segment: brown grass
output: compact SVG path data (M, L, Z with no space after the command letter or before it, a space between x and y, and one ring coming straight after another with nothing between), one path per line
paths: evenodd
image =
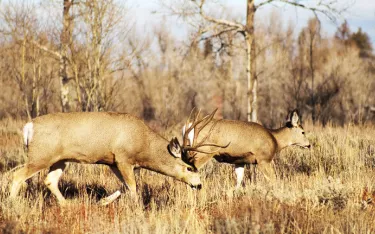
M374 191L375 143L375 126L347 126L343 128L327 127L326 128L307 126L313 147L311 151L294 148L287 149L277 156L275 163L280 180L267 184L260 174L256 183L250 183L248 174L245 181L246 185L241 191L233 193L234 182L233 169L231 165L212 163L211 170L205 169L204 189L197 192L190 189L186 185L167 177L143 169L137 178L138 188L138 200L136 201L124 194L118 200L106 207L98 206L98 200L120 188L124 188L105 166L71 164L64 174L59 186L65 196L70 199L69 205L63 208L58 206L55 199L43 184L46 170L30 179L17 200L8 199L8 188L11 177L11 169L23 163L26 158L22 145L21 132L22 122L8 119L0 122L0 233L258 233L375 233L375 212L371 205L364 207L362 200Z

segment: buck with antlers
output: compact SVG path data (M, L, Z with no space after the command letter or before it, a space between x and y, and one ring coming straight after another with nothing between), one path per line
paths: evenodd
M221 119L204 122L197 121L199 113L191 115L183 128L183 148L187 149L189 148L200 147L196 151L185 152L186 161L197 169L202 168L212 157L220 162L235 164L235 173L237 177L237 181L236 188L239 188L243 179L245 164L255 164L263 173L267 179L275 179L275 171L270 163L276 153L287 146L296 145L305 148L310 148L310 144L300 123L300 119L297 111L292 111L289 115L285 126L274 130L268 129L257 123ZM203 144L203 142L210 142L213 146L222 145L228 146L213 150L210 144Z
M187 152L195 149L185 148L177 143L175 137L169 142L161 136L153 131L139 119L128 114L108 113L56 113L35 118L32 122L26 124L24 128L24 142L28 149L28 161L23 168L17 170L14 174L10 192L10 197L15 197L19 192L21 185L24 181L43 169L49 168L49 172L45 180L46 185L57 198L60 204L64 204L65 200L58 188L58 182L68 162L73 162L108 165L114 173L128 188L132 194L136 194L136 184L133 169L138 167L148 169L169 176L186 183L195 188L201 188L201 182L200 177L196 169L189 165L181 159L181 152Z

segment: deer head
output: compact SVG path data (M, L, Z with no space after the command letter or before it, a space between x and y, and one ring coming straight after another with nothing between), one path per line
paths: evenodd
M290 145L296 145L305 148L310 148L311 146L305 134L305 132L301 124L300 118L297 110L294 110L288 114L286 126L289 130L290 132L289 137Z

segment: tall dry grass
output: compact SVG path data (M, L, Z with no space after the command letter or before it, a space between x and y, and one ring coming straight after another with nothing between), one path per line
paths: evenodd
M43 183L46 170L27 181L28 186L22 190L20 196L15 200L8 199L8 188L11 177L11 169L23 163L27 156L23 150L21 134L22 121L8 119L0 122L0 233L260 233L375 233L375 209L369 204L365 210L362 201L362 194L366 186L370 191L375 190L374 178L375 174L375 126L318 127L306 126L313 147L310 151L297 148L288 148L276 156L275 163L279 178L275 183L267 183L260 174L256 183L250 183L248 174L242 190L232 193L235 182L232 165L212 163L203 172L204 188L200 191L193 191L184 184L153 172L142 170L137 178L138 192L138 200L132 199L125 194L112 204L104 207L98 205L98 200L121 187L125 189L105 166L71 164L62 177L59 187L70 202L67 207L61 208Z

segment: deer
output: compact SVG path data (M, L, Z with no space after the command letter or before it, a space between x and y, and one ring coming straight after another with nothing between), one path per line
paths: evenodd
M182 159L181 152L199 151L199 147L195 148L183 149L175 137L170 141L155 132L140 119L129 114L105 112L74 112L70 113L57 113L40 116L25 125L23 131L23 136L28 155L27 163L21 168L14 172L10 190L10 198L17 197L22 184L28 179L41 170L49 168L49 171L44 181L45 184L61 205L66 204L66 200L58 188L58 182L68 162L108 165L117 178L129 189L132 196L136 195L136 185L134 169L143 168L172 177L187 184L196 189L201 189L202 185L198 171ZM206 121L210 116L206 116L199 121ZM111 198L119 195L117 191Z
M197 120L200 113L193 110L183 127L182 132L182 147L185 160L197 170L201 169L205 164L213 158L220 163L225 163L234 164L236 177L236 183L235 190L239 189L242 183L244 175L244 168L246 164L256 165L268 181L276 179L276 174L271 163L276 153L288 146L299 146L303 148L310 148L311 146L300 123L300 118L297 110L294 110L288 114L287 121L283 127L276 129L268 129L258 123L235 120L220 119L202 123ZM226 146L213 151L209 144L203 144L203 142L209 142L213 145L224 145ZM199 150L191 151L187 150L198 146ZM208 131L212 133L208 135L203 134Z

